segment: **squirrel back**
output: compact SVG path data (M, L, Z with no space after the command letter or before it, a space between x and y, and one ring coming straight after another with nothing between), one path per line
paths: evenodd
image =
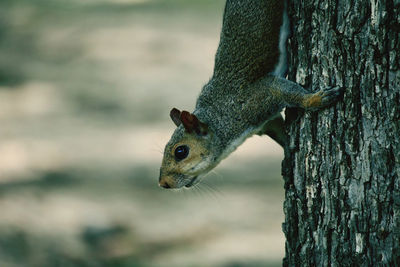
M275 66L279 61L280 52L279 49L279 39L281 26L283 22L284 1L278 1L243 0L239 1L227 1L225 8L219 47L216 54L214 72L212 79L221 83L225 87L230 87L234 90L239 86L246 83L251 83L263 77L265 74L273 71Z

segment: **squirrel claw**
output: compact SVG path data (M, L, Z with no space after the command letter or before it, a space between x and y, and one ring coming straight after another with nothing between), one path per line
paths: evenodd
M336 102L343 97L344 93L344 87L337 86L335 87L331 87L324 89L321 90L321 107L324 107L332 104Z

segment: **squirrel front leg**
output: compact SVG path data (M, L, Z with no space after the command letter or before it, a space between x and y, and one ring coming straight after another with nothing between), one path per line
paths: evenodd
M314 93L310 93L301 86L294 82L273 75L269 75L256 83L257 93L266 90L271 98L269 103L274 103L281 107L299 107L308 110L317 110L328 106L338 101L343 94L343 88L339 87L332 87L320 90ZM284 120L278 111L273 117L268 120L268 121L259 132L260 135L265 134L269 136L283 147L287 144L287 137L284 128Z
M342 87L331 87L320 90L314 93L310 93L302 87L296 83L276 76L268 75L265 79L261 80L261 83L265 83L264 86L267 86L270 93L273 98L280 102L286 107L299 107L308 110L315 110L323 108L328 106L336 102L340 99L343 94L344 90Z

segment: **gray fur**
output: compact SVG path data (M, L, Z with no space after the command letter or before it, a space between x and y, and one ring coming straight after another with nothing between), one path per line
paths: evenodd
M228 0L225 7L223 25L220 41L216 56L214 73L212 78L203 88L198 99L194 113L199 119L208 124L215 134L214 145L218 147L216 153L222 153L230 143L251 127L256 129L273 115L281 110L284 106L273 104L267 90L260 90L259 80L274 70L274 66L279 62L279 47L280 31L284 6L283 1L235 0Z

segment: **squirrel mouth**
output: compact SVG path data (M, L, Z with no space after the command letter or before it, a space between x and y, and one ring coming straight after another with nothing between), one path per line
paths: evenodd
M193 177L189 182L189 183L186 184L185 187L188 188L193 186L198 176Z

